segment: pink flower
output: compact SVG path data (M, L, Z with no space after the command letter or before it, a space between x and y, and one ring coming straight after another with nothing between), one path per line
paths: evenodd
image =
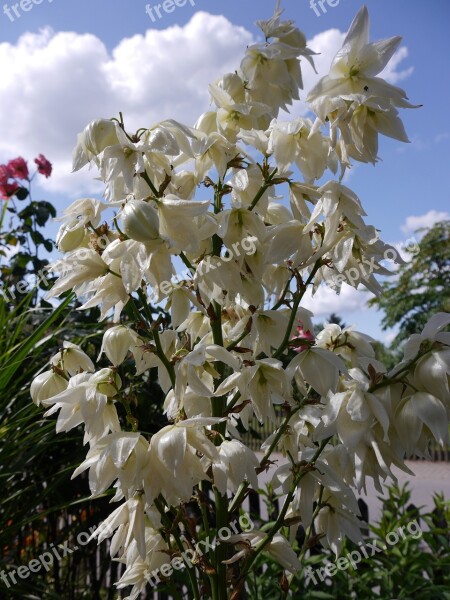
M11 172L7 165L0 165L0 185L5 185L10 177L12 177Z
M1 181L0 184L0 198L3 200L7 200L16 193L16 192L19 188L19 186L17 182L9 183Z
M38 172L43 175L47 178L51 176L52 170L52 165L43 154L39 154L37 158L34 159L35 164L36 162Z
M21 180L28 179L29 173L26 161L21 157L12 160L7 164L7 168L11 171L11 177Z
M291 340L298 343L295 343L294 351L298 353L302 352L310 348L311 344L306 344L304 345L299 343L303 340L306 342L314 342L315 338L313 334L308 330L305 331L301 322L297 327L297 331L298 335L293 337Z
M0 165L0 199L4 200L8 200L10 196L14 195L14 194L20 186L16 182L8 183L8 180L13 177L12 171L9 165Z

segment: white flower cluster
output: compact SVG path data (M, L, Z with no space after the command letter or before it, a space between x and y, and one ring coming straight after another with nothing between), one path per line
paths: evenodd
M93 497L114 486L114 501L122 503L96 532L99 541L112 535L111 552L126 566L118 588L132 586L131 599L137 598L150 574L186 548L179 535L200 535L201 522L194 531L183 522L181 506L196 496L202 506L198 485L209 480L216 491L218 528L227 525L230 513L241 505L248 487L258 488L258 475L277 449L290 459L274 473L273 486L287 500L273 529L232 537L239 550L232 558L226 548L197 567L217 599L226 598L226 589L240 590L256 556L264 549L293 573L301 565L281 529L287 517L308 527L314 519L316 530L337 553L345 535L359 541L358 508L354 491L364 489L369 477L379 490L395 466L408 471L403 458L413 453L426 454L430 440L446 443L449 418L450 333L441 332L450 322L450 315L436 314L422 333L406 343L404 361L390 373L376 360L371 337L330 324L314 339L310 312L300 306L306 290L334 278L338 291L349 269L365 261L378 267L347 283L380 292L374 273L387 273L379 264L389 247L380 240L378 231L364 222L365 213L357 196L338 179L318 183L327 169L344 172L351 160L376 162L379 133L407 141L397 108L409 106L405 93L375 76L385 67L399 43L399 37L370 44L367 10L361 9L327 75L317 85L308 97L318 118L280 122L277 115L300 97L302 57L313 64L305 38L292 21L282 21L279 8L271 20L259 22L267 41L248 47L239 69L209 86L215 109L202 115L194 128L170 119L130 134L121 120L94 120L79 136L74 155L74 170L95 163L106 186L105 202L82 198L66 209L57 242L64 256L52 266L59 277L51 292L52 297L71 289L84 300L83 309L100 305L103 318L112 317L114 324L104 335L102 350L111 367L99 369L79 347L67 342L52 361L51 369L36 378L30 391L35 402L58 414L57 431L68 431L82 423L89 448L87 458L74 475L88 470ZM132 356L139 376L157 367L169 424L151 437L120 418L122 404L129 408L130 385L119 377L118 368ZM240 438L238 425L247 428L254 415L261 423L271 422L281 407L287 416L282 426L261 446L266 455L261 463ZM164 328L154 320L150 298L170 309L173 326ZM160 285L173 279L181 259L193 276L173 286ZM233 252L248 237L254 241L255 251L250 254ZM110 224L101 221L108 206L118 210ZM300 344L294 338L299 320L306 335ZM289 187L289 202L283 203L283 188ZM198 597L195 575L191 580L194 598ZM201 185L204 199L194 198ZM329 124L329 137L320 127Z

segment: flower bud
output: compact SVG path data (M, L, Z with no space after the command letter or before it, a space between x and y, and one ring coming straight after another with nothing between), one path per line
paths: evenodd
M195 193L198 182L195 174L189 171L185 170L180 172L175 176L172 177L172 187L181 198L189 199L193 197Z
M195 129L199 131L208 135L212 134L217 132L217 113L214 111L208 111L200 116L199 120L195 123Z
M77 145L74 151L73 158L73 171L77 171L93 159L98 160L97 158L105 148L118 144L117 127L116 122L105 119L99 119L91 122L78 137Z
M38 406L46 400L55 396L66 389L68 386L68 382L60 375L52 371L47 371L38 375L32 382L30 391L33 402Z
M419 360L416 366L414 374L414 380L415 386L421 390L424 389L428 392L442 401L450 404L449 400L450 378L450 349L439 351L435 351L428 354Z
M159 236L159 219L157 211L149 204L142 200L131 200L125 206L121 213L122 221L122 230L131 239L141 242L147 242L152 240L156 240Z
M59 250L63 252L70 252L82 246L86 236L86 233L84 227L74 226L78 224L78 220L74 220L72 223L62 225L58 232L56 239L56 244Z
M237 103L245 103L245 83L241 77L236 73L227 73L222 79L219 83L219 86L227 92L233 99Z
M106 331L103 337L103 341L100 353L100 355L104 352L112 364L116 367L123 363L128 353L131 346L137 344L137 335L130 329L122 325L110 328Z
M65 341L63 346L63 350L59 352L52 358L51 363L68 372L70 376L74 376L82 371L95 372L95 367L88 355L82 351L80 347L69 342Z
M92 376L89 380L89 384L96 384L98 392L107 396L108 397L114 397L122 385L122 381L118 374L109 368L104 368L99 371Z
M97 119L90 123L85 130L85 140L86 148L95 154L99 154L101 152L107 147L118 143L117 130L117 126L114 121L106 119Z

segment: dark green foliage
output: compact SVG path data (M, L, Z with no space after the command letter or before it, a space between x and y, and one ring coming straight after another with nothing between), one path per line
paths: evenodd
M411 261L400 267L397 275L390 281L384 283L382 297L370 300L369 305L375 305L384 311L384 317L381 323L384 329L399 326L400 330L392 346L397 346L411 335L420 331L432 315L438 312L450 312L450 221L443 221L428 230L420 243L420 251L412 257Z
M0 578L0 599L52 600L57 599L111 600L117 597L117 591L113 584L119 577L117 564L111 562L107 545L103 544L97 549L96 541L79 546L76 535L86 533L111 513L110 492L99 499L91 500L86 472L72 481L71 474L87 456L81 427L61 436L55 432L55 417L43 418L44 410L35 406L30 398L30 384L39 372L49 369L49 360L60 349L65 339L78 344L93 358L98 356L104 331L109 323L99 323L99 310L76 311L78 304L72 295L68 295L57 310L43 299L41 290L49 287L51 280L37 273L49 263L43 256L54 247L38 229L56 214L52 205L46 202L32 202L28 195L22 194L25 201L15 208L11 199L1 207L0 224L0 255L6 256L12 247L20 244L21 250L0 267L0 438L0 571L7 574L37 558L54 546L63 545L71 551L47 571L43 568L24 579L15 576L18 583L9 587ZM131 406L132 416L138 420L141 431L151 434L166 423L162 410L163 394L156 380L156 370L152 370L147 380L133 376L134 364L130 361L122 364L124 379L133 381L133 395L140 400L139 407ZM132 430L125 409L117 406L124 430ZM101 366L109 366L106 358Z
M293 579L289 592L282 594L281 587L286 576L279 565L266 554L259 559L261 570L265 563L272 576L256 576L248 581L250 591L249 598L274 599L292 598L306 600L348 600L352 599L389 600L450 600L450 502L439 495L434 496L434 510L429 512L411 505L411 495L406 486L401 489L393 485L389 490L389 496L384 502L380 522L370 525L370 538L365 537L365 541L383 548L386 544L386 537L391 543L396 541L387 536L391 532L398 532L402 526L406 537L398 536L398 543L387 544L387 549L371 556L371 549L367 549L368 558L363 557L354 570L351 566L346 570L338 570L333 577L323 576L324 581L316 574L317 585L302 573ZM305 560L305 569L310 565L315 572L329 562L335 564L336 557L318 543ZM340 556L344 557L349 553L360 549L357 545L346 540ZM410 525L410 532L407 528L415 519L421 528Z
M110 495L91 501L86 473L71 481L72 472L85 458L87 450L82 443L82 428L59 436L55 431L55 418L43 418L43 410L32 405L29 389L32 379L40 370L47 370L49 358L59 350L65 338L79 345L93 357L98 356L105 325L98 325L98 311L76 312L73 297L68 297L59 309L28 309L32 294L17 307L13 309L0 297L0 436L0 483L2 490L0 501L0 571L9 572L41 555L50 545L67 544L71 549L77 546L76 535L99 523L111 513ZM117 593L113 585L106 583L105 574L112 568L112 582L117 580L117 565L112 564L105 543L97 550L96 542L90 542L66 557L47 573L44 569L26 579L21 579L7 591L0 579L0 597L51 600L55 598L100 600L117 598ZM132 376L131 361L121 366L133 384L133 392L139 400L139 410L132 407L134 417L138 419L140 429L151 434L166 424L162 409L164 395L156 381L156 370L152 370L148 381ZM124 430L131 430L124 408L118 407Z

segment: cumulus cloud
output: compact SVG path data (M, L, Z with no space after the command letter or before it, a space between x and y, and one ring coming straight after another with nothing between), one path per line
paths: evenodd
M411 76L414 71L414 67L412 66L407 68L403 70L398 70L398 68L403 61L408 57L409 53L408 48L402 45L396 52L388 64L379 76L385 79L390 83L395 85L402 81Z
M450 213L443 211L438 211L433 209L425 214L417 216L408 216L405 222L401 227L402 232L406 234L412 233L419 229L423 228L427 228L431 227L438 222L450 219Z
M440 143L449 139L450 139L450 134L447 132L442 132L444 133L437 134L434 139L435 143Z
M329 287L322 285L312 297L310 289L305 295L302 302L302 307L312 311L316 319L329 317L333 313L343 315L357 311L368 311L367 302L371 296L368 292L357 290L347 285L343 285L341 292L339 295Z
M41 151L55 164L54 176L45 183L48 190L74 195L98 191L101 187L92 182L92 173L70 174L72 150L77 134L94 118L116 116L122 111L129 129L147 126L166 118L173 118L191 125L209 106L208 84L225 72L232 71L238 66L245 47L253 41L252 34L243 28L232 24L224 17L198 11L184 27L173 26L163 30L148 30L145 34L123 39L110 54L100 39L93 35L70 32L55 32L49 29L23 35L15 45L7 43L0 44L0 63L3 67L0 82L0 100L2 108L0 115L0 160L19 154L31 158Z
M308 41L308 46L317 54L314 59L317 74L311 69L305 70L304 75L304 86L306 94L308 93L321 77L328 73L333 59L337 52L342 46L346 34L335 28L316 34L312 39Z

